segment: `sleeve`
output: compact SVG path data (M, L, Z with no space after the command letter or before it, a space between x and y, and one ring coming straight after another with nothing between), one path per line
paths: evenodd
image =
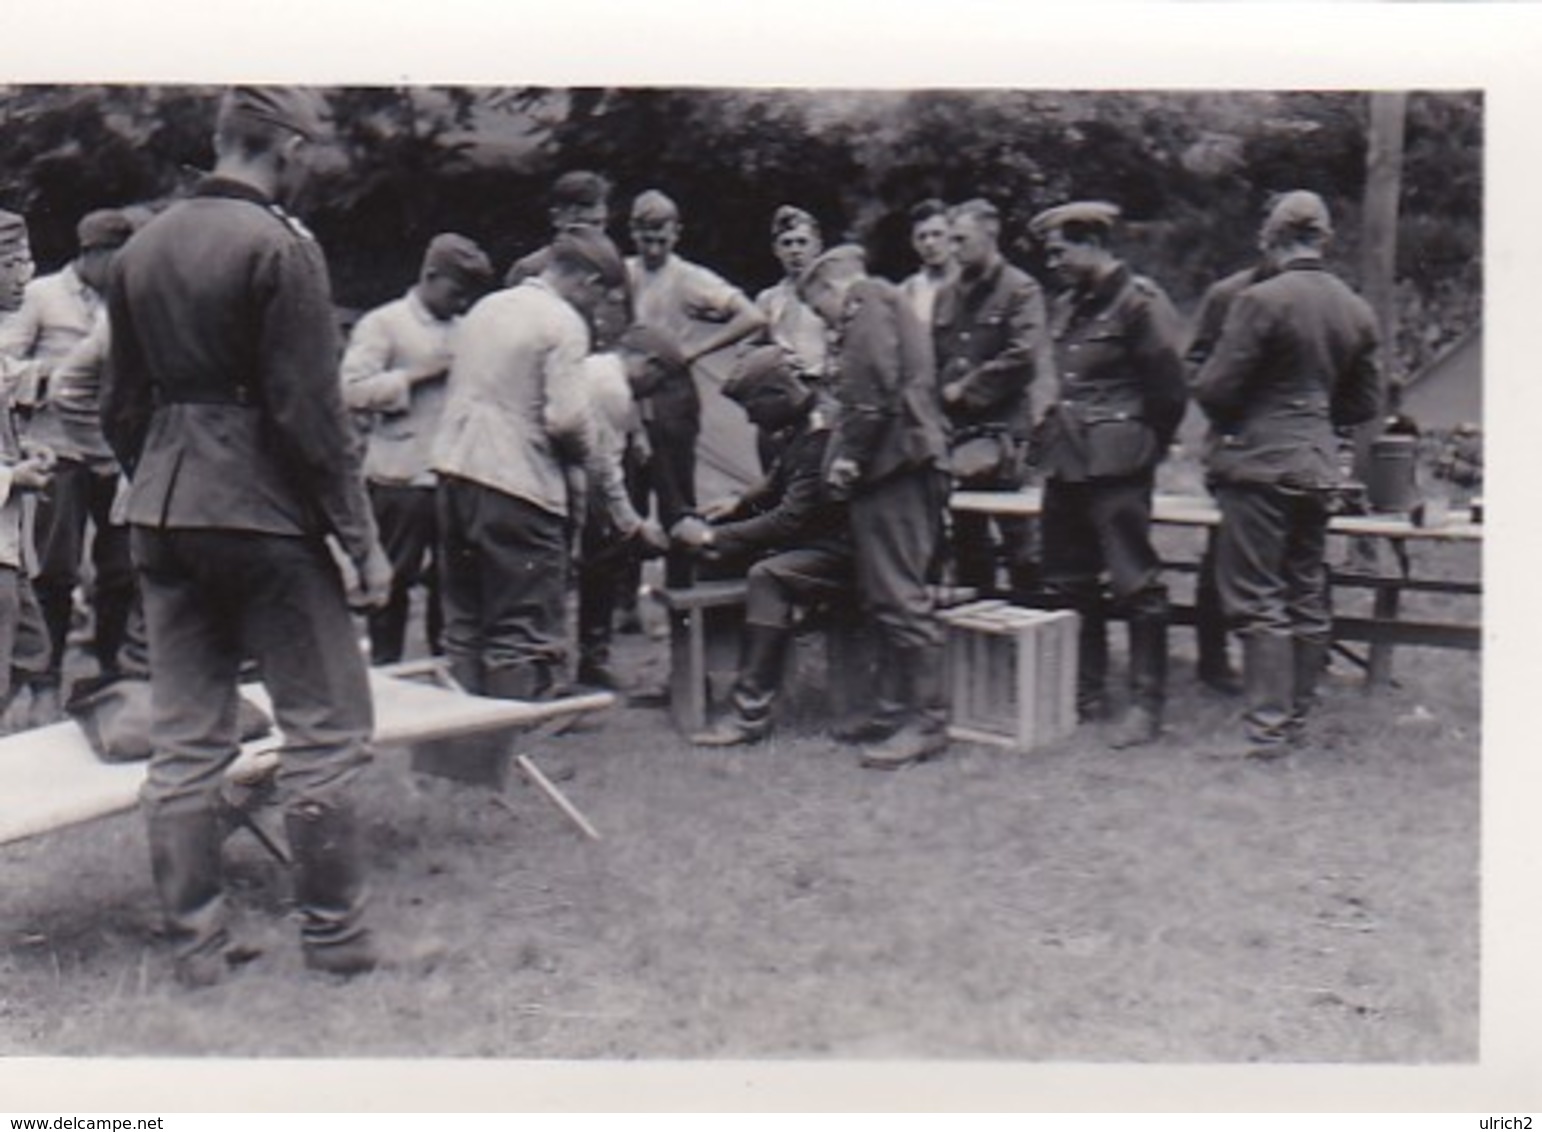
M50 383L48 400L62 411L71 414L94 414L98 409L102 372L109 347L108 318L104 314L98 317L87 337L75 346L56 364Z
M1334 389L1330 409L1332 423L1336 427L1351 427L1366 423L1379 415L1383 410L1384 391L1379 356L1379 343L1374 316L1367 310L1364 315L1356 349L1343 376Z
M1199 371L1194 383L1194 396L1209 418L1218 426L1225 427L1238 418L1247 403L1249 390L1266 360L1270 328L1268 311L1253 294L1244 291L1231 305L1215 348Z
M12 464L4 458L0 456L0 507L11 501L14 476Z
M1185 352L1185 361L1195 374L1209 357L1219 340L1228 305L1222 293L1222 285L1216 284L1207 289L1195 314L1192 331Z
M32 357L41 329L39 293L35 287L27 287L21 308L0 319L0 379L7 402L13 405L33 405L38 401L43 367Z
M120 282L119 262L114 264L114 283L108 290L109 321L112 328L105 366L101 375L100 422L104 437L126 475L132 477L143 448L154 406L148 373L134 321L125 297L126 288Z
M1022 393L1035 380L1041 349L1040 344L1046 332L1046 311L1042 290L1029 280L1012 290L1008 306L1006 341L1003 349L962 376L961 404L970 411L982 411L1011 400Z
M1138 333L1136 337L1137 361L1144 380L1144 417L1164 449L1170 444L1182 421L1188 397L1181 347L1182 335L1180 318L1165 294L1158 290L1143 305L1138 318Z
M565 317L553 319L551 344L544 356L542 365L543 425L562 459L569 464L588 466L593 452L598 448L596 428L587 392L583 368L589 345L588 334L580 318L569 310L564 310Z
M823 483L823 457L830 433L822 431L805 436L786 456L791 472L781 496L759 513L739 520L715 525L713 529L714 544L723 554L732 556L765 550L796 546L802 541L821 512L829 506Z
M271 250L264 265L266 292L258 339L257 375L266 412L277 440L326 524L352 559L362 561L376 540L376 529L361 473L362 440L347 415L335 367L338 349L327 270L320 248L313 240L285 233L286 239Z
M868 469L889 420L896 412L896 396L905 374L897 313L881 302L868 300L858 302L847 323L840 367L841 374L836 393L840 406L833 443L833 458L852 460L863 473Z
M692 269L687 273L682 297L685 308L691 317L705 322L724 323L732 319L737 301L754 306L742 292L713 271L699 265L691 265Z
M344 354L340 369L344 400L349 409L359 411L375 411L389 414L406 412L410 406L411 389L405 367L393 366L396 354L387 311L380 309L366 314L355 326Z

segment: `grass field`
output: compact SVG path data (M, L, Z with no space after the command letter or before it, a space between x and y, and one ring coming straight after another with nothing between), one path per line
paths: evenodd
M624 707L530 751L604 835L589 843L531 788L516 780L500 807L485 792L412 775L399 752L383 751L362 793L375 872L375 922L399 965L344 985L302 971L283 872L244 834L228 843L228 865L239 930L266 951L221 987L187 994L170 982L137 814L0 849L0 1054L581 1058L993 1059L1110 1062L1468 1062L1478 1057L1480 660L1474 655L1406 649L1397 658L1398 687L1367 698L1350 666L1336 668L1313 745L1277 765L1216 762L1203 756L1232 725L1236 706L1196 689L1189 633L1175 630L1169 736L1154 748L1112 753L1097 727L1029 756L960 744L941 760L894 774L860 770L812 711L797 712L763 749L710 753L685 746L660 711ZM640 684L663 679L663 644L621 637L622 668ZM1456 548L1430 567L1475 575L1475 550ZM800 697L808 702L820 675L805 656Z

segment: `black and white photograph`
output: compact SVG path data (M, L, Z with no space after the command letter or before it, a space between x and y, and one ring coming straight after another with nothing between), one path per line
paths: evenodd
M1513 57L1498 90L1454 39L1456 67L1204 80L1098 59L1020 70L917 67L913 37L882 74L668 69L514 64L364 72L352 63L151 76L0 70L0 1056L10 1063L236 1070L236 1091L200 1107L289 1108L238 1066L387 1059L409 1076L472 1061L587 1067L802 1067L897 1075L858 1104L928 1106L911 1067L1258 1068L1473 1074L1511 1047L1492 1027L1535 1016L1534 974L1505 1003L1503 923L1525 847L1496 839L1491 794L1526 741L1525 681L1494 682L1495 592L1494 511L1525 507L1526 467L1505 486L1496 373L1526 366L1494 345L1495 174L1518 115ZM387 1104L455 1108L454 1096L404 1095Z

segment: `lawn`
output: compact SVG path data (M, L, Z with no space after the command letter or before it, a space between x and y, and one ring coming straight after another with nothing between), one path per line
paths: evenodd
M226 851L238 927L265 952L221 987L189 994L170 982L137 814L0 848L0 1055L587 1059L946 1059L954 1061L1464 1063L1478 1059L1480 661L1475 655L1406 649L1397 656L1398 687L1367 697L1352 666L1336 665L1313 744L1278 765L1208 759L1238 708L1194 685L1190 633L1176 630L1168 737L1154 747L1113 753L1096 727L1028 756L960 743L943 759L893 774L858 769L853 752L827 739L817 707L819 649L802 649L797 701L774 740L758 750L704 751L681 742L660 710L625 706L527 748L604 835L590 843L522 779L496 804L485 791L412 775L401 752L383 751L361 793L375 873L375 923L396 964L346 985L303 972L288 910L287 878L245 834ZM620 637L622 669L640 685L663 680L663 642ZM1433 566L1468 573L1476 563L1455 556Z

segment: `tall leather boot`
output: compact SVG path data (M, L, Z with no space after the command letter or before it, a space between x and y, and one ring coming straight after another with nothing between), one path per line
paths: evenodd
M1197 676L1200 682L1213 691L1225 696L1237 696L1243 693L1243 684L1232 663L1228 645L1229 628L1224 615L1217 604L1205 598L1202 593L1196 598L1195 625L1197 653Z
M898 649L892 659L903 674L903 686L910 711L908 721L889 738L878 744L865 748L858 760L864 768L893 770L932 758L946 750L949 742L947 731L947 705L943 671L943 654L941 646Z
M1073 607L1079 615L1080 620L1078 640L1078 666L1076 688L1076 705L1079 722L1098 722L1108 717L1106 685L1109 662L1109 649L1106 614L1099 598L1078 601Z
M1327 666L1328 642L1302 639L1298 637L1293 639L1293 659L1294 681L1292 708L1289 725L1291 741L1299 745L1305 741L1306 721L1317 705L1319 681Z
M293 859L294 894L301 918L301 941L307 968L344 977L372 971L379 962L370 933L363 923L367 894L358 821L350 805L338 802L304 802L292 807L284 816Z
M1247 745L1243 753L1249 757L1266 759L1278 757L1286 752L1291 735L1291 719L1295 704L1295 657L1292 637L1285 633L1263 630L1249 632L1244 637L1244 676L1246 705L1245 720Z
M761 742L769 736L772 726L771 713L781 682L785 658L792 634L791 628L752 623L744 626L740 668L730 695L732 713L707 730L690 735L693 745L715 747L743 745Z
M1109 744L1116 750L1152 743L1160 737L1164 713L1168 650L1168 618L1164 614L1136 613L1128 621L1132 704Z
M222 880L223 830L218 812L212 807L189 811L171 811L149 802L146 812L152 875L164 915L167 935L174 948L174 975L178 983L190 989L213 985L222 979L227 969L226 954L231 939L225 926L225 905Z
M879 662L876 667L875 700L872 713L859 721L832 729L832 737L844 744L876 743L887 739L900 729L907 713L902 677L897 665Z

